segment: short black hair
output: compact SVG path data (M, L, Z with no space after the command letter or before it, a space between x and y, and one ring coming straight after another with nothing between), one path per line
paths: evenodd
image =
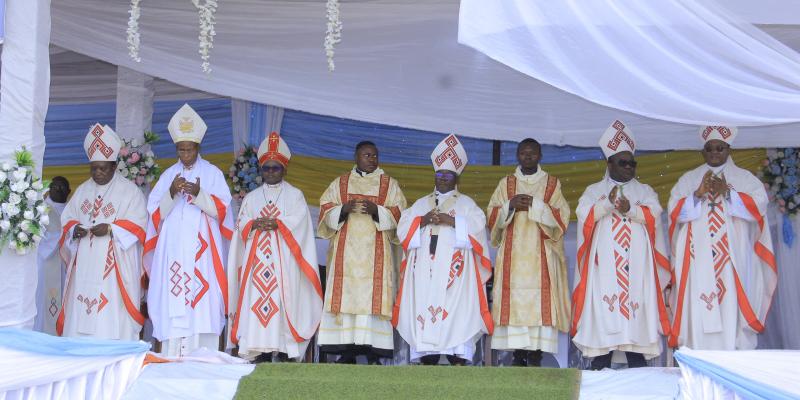
M519 142L519 143L517 147L517 151L518 151L525 145L532 145L538 149L540 152L541 150L541 144L536 140L532 138L526 138Z
M371 146L377 149L377 146L372 141L364 140L366 141L362 141L356 144L355 148L355 152L357 152L363 147L367 146Z
M69 182L65 177L61 176L56 176L52 178L51 182L60 181L65 184L68 189L69 187Z

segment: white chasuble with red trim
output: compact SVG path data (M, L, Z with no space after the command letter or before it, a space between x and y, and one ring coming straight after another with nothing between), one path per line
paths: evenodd
M398 332L415 353L447 352L459 346L471 346L484 334L492 332L493 325L486 300L486 282L492 273L489 259L485 229L486 220L483 212L471 198L455 191L442 202L436 203L434 194L421 198L403 212L398 225L398 235L406 251L403 263L393 319ZM434 208L455 217L455 227L430 225L422 227L419 222L423 216ZM434 253L431 253L431 241L435 234L437 238Z
M756 334L762 331L777 282L777 272L766 214L768 197L763 185L751 172L738 167L730 157L724 165L715 168L704 164L682 176L672 190L669 203L672 264L675 285L671 293L671 307L674 314L669 342L670 346L688 346L695 349L733 350L738 349L754 349L758 343ZM708 170L726 179L731 194L708 195L696 200L694 193Z
M322 315L323 294L319 278L314 234L311 219L306 201L301 191L285 181L273 186L264 185L248 194L244 199L239 214L228 260L228 275L230 307L228 346L239 345L239 356L251 359L264 352L278 351L286 354L291 358L303 357L310 339L316 331ZM253 228L254 220L265 217L278 221L278 230L262 231Z
M661 354L661 336L670 330L663 292L670 279L669 269L660 222L662 211L657 195L652 188L634 179L622 184L613 181L606 175L605 179L588 187L580 198L577 211L579 225L578 248L578 268L575 274L573 336L573 341L585 357L592 357L606 354L613 350L631 351L644 354L647 359ZM617 211L608 196L614 187L618 187L618 196L624 196L630 203L630 210L624 214Z
M67 204L61 216L63 230L60 242L60 254L67 268L64 293L62 297L62 306L57 322L57 331L64 336L86 336L109 339L136 340L144 320L139 311L141 296L141 257L144 238L144 228L147 218L144 196L138 186L116 173L110 182L102 186L89 179L79 186ZM90 233L85 237L73 240L72 236L76 225L87 229L100 224L110 224L110 235L95 236Z
M148 309L153 325L153 336L161 341L203 334L220 335L224 326L228 299L225 263L233 226L230 205L231 196L222 172L209 162L199 157L193 167L187 169L179 162L164 171L149 197L148 204L149 217L145 248L144 265L149 274ZM187 193L180 192L171 198L169 188L175 176L180 176L193 183L199 178L200 192L196 197Z

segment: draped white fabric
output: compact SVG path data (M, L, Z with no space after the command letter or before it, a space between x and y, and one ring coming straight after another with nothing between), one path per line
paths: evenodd
M156 77L156 100L165 95L175 95L180 88L165 84L163 79L204 92L308 112L446 133L453 132L473 137L512 140L533 136L548 144L593 145L604 128L617 117L627 122L640 139L641 149L699 148L695 126L659 121L595 104L522 74L456 42L458 31L458 0L386 0L342 2L343 41L336 46L336 72L328 73L322 43L325 33L325 2L321 0L295 1L228 0L218 9L214 47L211 51L212 74L207 77L201 70L197 49L198 13L189 1L171 0L143 3L140 22L142 63L130 60L125 39L128 3L99 0L60 0L52 4L53 22L52 44ZM64 100L94 101L103 98L100 85L111 85L107 97L113 100L116 75L68 73L74 65L65 62L54 68L53 98ZM800 18L789 0L771 0L771 7L759 7L752 22L773 24L763 29L794 49L800 48ZM775 146L800 145L800 123L741 129L737 147L762 147L764 133ZM744 0L734 0L744 16L755 7ZM57 54L54 58L78 58L73 54Z
M270 132L276 132L280 133L284 112L284 108L275 106L260 104L244 100L236 99L231 99L232 129L234 145L234 152L238 153L245 143L257 147Z
M682 397L687 400L782 399L796 399L800 397L800 387L797 383L796 374L796 367L800 359L800 351L776 350L732 351L709 351L693 350L683 347L675 355L679 361L682 378L680 382Z
M124 67L118 67L117 72L117 87L115 132L123 139L135 139L137 144L144 143L144 131L152 129L152 119L155 88L153 77L138 72Z
M0 161L12 161L15 151L25 147L32 152L37 174L41 172L44 149L44 121L48 106L49 92L49 53L47 45L50 32L49 0L30 0L6 4L5 13L5 40L2 51L2 71L0 95ZM6 326L32 328L36 312L35 297L37 278L37 254L35 246L27 255L20 256L6 247L0 254L0 295L0 327Z
M129 385L135 381L141 369L145 354L98 357L57 357L12 350L13 349L0 349L0 358L7 362L0 362L0 368L3 372L3 384L0 390L0 400L19 400L56 399L61 400L78 399L120 399Z
M800 280L800 269L797 264L800 259L800 239L797 235L800 231L800 220L796 216L788 219L796 236L791 245L784 242L782 233L785 221L782 215L778 213L775 206L770 206L769 211L769 217L779 277L778 283L767 319L764 333L759 338L758 349L791 349L800 350L800 321L797 317L800 313L800 293L797 289L797 285Z
M672 1L588 0L575 1L483 0L462 0L459 29L459 41L481 51L494 59L535 78L599 104L662 120L699 125L770 125L800 121L800 55L737 16L720 7L713 1L678 0Z
M149 344L140 342L67 338L57 337L37 332L6 328L0 330L0 400L55 399L119 399L126 389L138 376Z

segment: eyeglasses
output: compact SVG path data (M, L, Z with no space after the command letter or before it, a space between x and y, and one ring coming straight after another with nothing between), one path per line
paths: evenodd
M454 180L456 177L456 175L452 173L448 172L436 172L435 175L436 179L447 180Z
M628 167L634 168L638 165L637 161L633 160L619 160L615 162L618 166L623 168Z
M284 169L283 168L283 167L279 165L273 166L264 165L261 167L261 171L264 172L279 172Z

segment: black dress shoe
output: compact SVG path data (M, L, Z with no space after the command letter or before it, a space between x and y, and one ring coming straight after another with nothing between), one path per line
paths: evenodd
M513 355L512 362L511 366L517 366L522 367L527 366L527 352L524 350L517 349L519 350L514 350Z
M465 366L467 362L467 360L456 356L454 355L447 355L446 357L450 365L459 366Z
M335 363L340 364L356 364L356 359L355 355L349 353L345 353L340 356L335 362Z
M541 363L543 355L543 352L540 350L537 350L533 351L528 351L527 358L527 366L534 367L541 367Z
M612 353L610 352L604 355L595 357L591 363L590 369L598 371L606 368L610 368L611 364Z
M269 353L262 353L257 356L256 357L252 362L256 364L273 362L272 361L272 354L271 352Z
M428 355L420 357L420 363L424 365L436 365L438 364L440 359L440 355L436 354L437 355Z
M638 368L647 366L647 362L644 357L641 353L630 352L626 352L627 364L628 362L628 368Z

